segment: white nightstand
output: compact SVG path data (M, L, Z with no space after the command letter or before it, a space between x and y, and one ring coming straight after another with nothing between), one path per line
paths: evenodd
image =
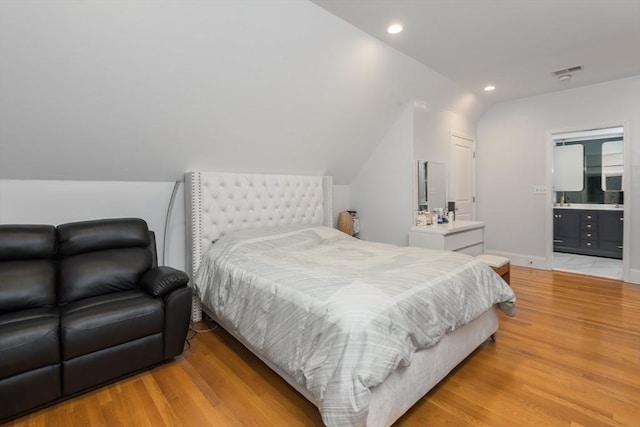
M484 222L460 220L451 223L439 224L434 224L422 227L415 226L411 228L409 235L409 245L411 246L435 249L442 249L460 252L474 256L484 253L484 229L485 225Z

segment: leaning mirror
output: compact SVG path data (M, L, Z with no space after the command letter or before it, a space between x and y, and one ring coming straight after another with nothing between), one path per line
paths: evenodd
M447 183L446 178L446 167L445 163L419 160L417 162L417 210L432 210L446 207L446 187Z

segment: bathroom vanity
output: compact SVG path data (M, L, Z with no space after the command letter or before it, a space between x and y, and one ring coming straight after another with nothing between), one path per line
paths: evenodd
M553 248L555 252L561 252L622 259L623 241L623 210L620 206L601 204L577 204L565 206L554 206L553 241Z

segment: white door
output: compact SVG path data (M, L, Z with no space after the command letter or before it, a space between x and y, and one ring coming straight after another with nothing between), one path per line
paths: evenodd
M455 218L462 220L474 220L475 216L475 141L455 134L451 134L450 139L450 156L449 187L449 200L455 202L456 206Z

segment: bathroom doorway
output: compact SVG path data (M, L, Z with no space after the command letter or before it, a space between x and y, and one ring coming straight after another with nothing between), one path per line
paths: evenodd
M628 227L624 223L625 155L623 125L585 130L552 133L552 181L553 185L552 204L552 261L553 269L621 280L624 276L624 242Z

